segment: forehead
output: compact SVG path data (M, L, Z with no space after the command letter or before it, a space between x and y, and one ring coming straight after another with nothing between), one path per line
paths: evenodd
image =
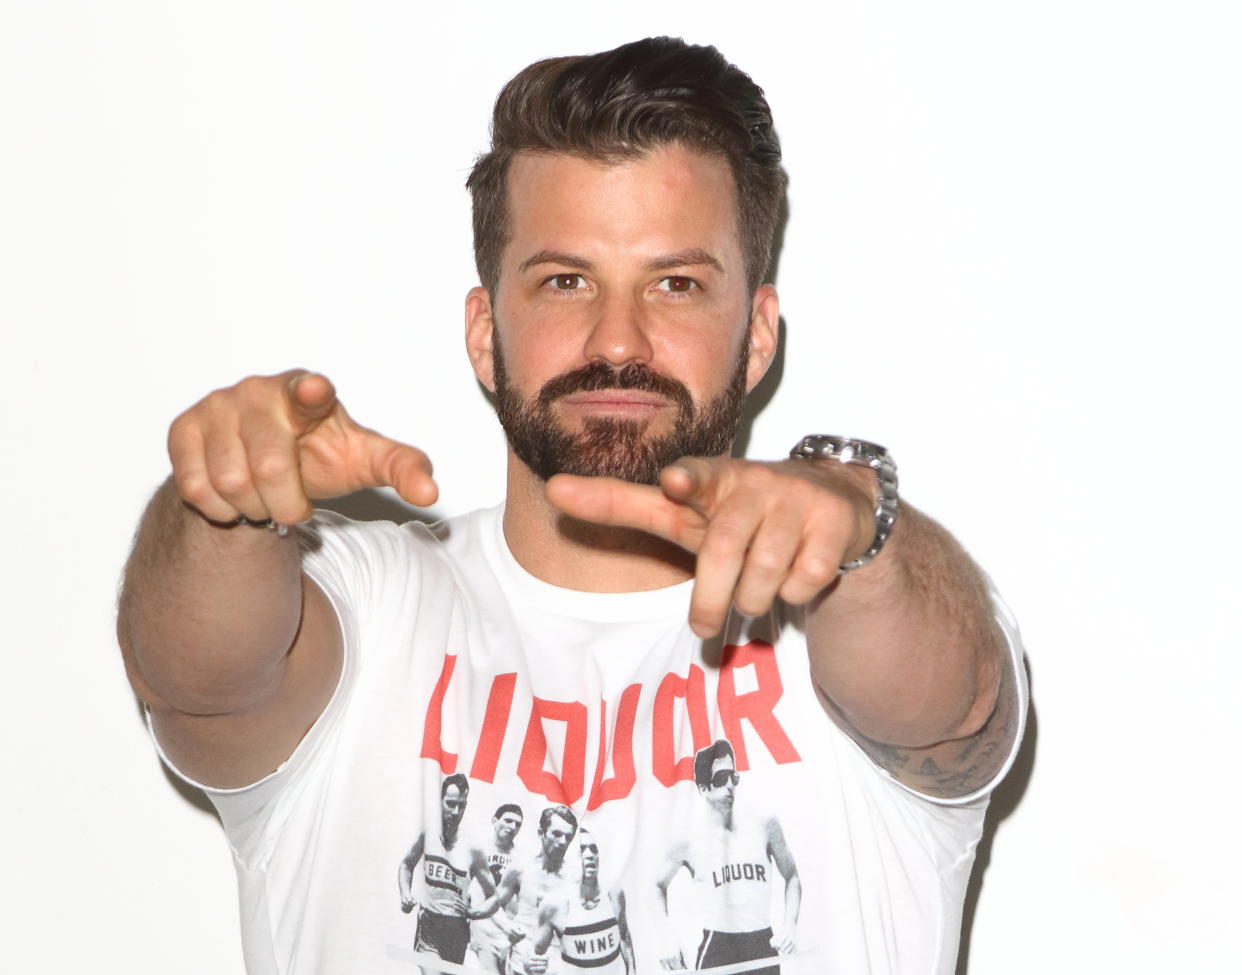
M711 770L713 775L718 771L723 770L732 770L736 767L733 758L726 754L717 758L713 761Z
M447 801L454 801L464 797L465 791L455 784L450 784L445 788L443 798Z
M554 815L550 818L546 832L551 833L558 833L572 832L574 828L562 817Z
M516 155L509 168L508 198L510 237L504 259L506 271L540 250L579 254L586 258L641 259L698 248L708 250L728 267L741 263L735 183L726 161L672 144L631 160L605 162L564 154L523 152Z

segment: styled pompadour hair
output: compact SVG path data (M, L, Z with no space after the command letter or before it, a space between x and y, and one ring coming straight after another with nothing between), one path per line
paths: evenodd
M728 62L714 47L690 45L679 39L660 37L637 41L594 55L552 58L534 63L515 76L500 92L493 111L490 151L477 159L466 184L472 195L475 263L482 283L494 297L499 280L501 256L510 234L506 178L511 160L519 152L561 153L609 163L639 158L660 147L675 144L727 161L735 181L740 236L749 288L754 291L767 275L786 183L779 142L764 93L745 72Z

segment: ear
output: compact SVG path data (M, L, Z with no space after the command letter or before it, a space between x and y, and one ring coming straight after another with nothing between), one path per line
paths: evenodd
M757 289L753 298L749 330L749 342L750 346L747 379L747 392L752 391L766 373L776 352L779 330L779 299L775 288L770 284L764 284Z
M476 286L468 292L465 304L465 336L468 355L476 377L490 392L495 392L492 350L492 339L494 326L490 294L484 286Z

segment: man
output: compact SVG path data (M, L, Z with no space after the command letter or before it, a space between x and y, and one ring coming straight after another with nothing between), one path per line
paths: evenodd
M740 781L731 744L722 738L695 755L695 783L711 810L708 828L671 846L665 869L656 882L660 900L668 914L668 886L683 866L693 876L705 926L694 967L700 969L793 953L802 886L777 816L740 816L735 809L736 789ZM769 922L773 866L784 880L784 911L781 937L775 936ZM686 968L679 949L661 960L666 968ZM754 975L779 975L779 965L753 969Z
M513 928L506 913L512 913L507 907L505 912L500 912L471 923L471 944L481 965L490 972L503 975L512 941ZM497 809L492 820L494 839L490 846L483 851L489 872L495 885L499 886L513 859L515 839L523 824L523 814L519 805L507 803ZM484 890L480 902L490 895L490 891Z
M533 955L527 970L537 975L547 970L546 953L555 935L561 947L561 956L569 972L588 969L595 975L632 975L635 971L632 946L627 924L624 893L618 888L603 892L599 877L599 848L592 834L583 828L578 834L581 874L580 884L564 899L546 898L540 908L538 932L533 940Z
M532 965L536 952L546 952L547 944L536 950L533 937L539 928L540 909L547 899L556 901L564 894L572 880L565 856L578 828L577 818L567 806L557 805L545 809L541 815L538 830L540 850L528 864L511 867L503 878L494 896L483 903L475 912L476 916L487 917L517 900L511 939L513 943L508 959L508 975L532 975L546 969L546 958L541 957Z
M460 825L468 801L469 784L465 775L457 774L446 778L441 785L441 828L439 833L421 831L399 866L398 879L401 908L404 913L412 911L416 904L412 884L414 870L420 860L424 862L424 879L427 899L418 914L414 950L418 954L430 954L457 964L463 962L469 937L469 923L467 919L467 893L472 877L490 897L496 891L483 852L460 841ZM424 972L431 975L436 969L424 968Z
M118 628L129 674L167 760L210 792L238 857L247 963L256 972L397 972L400 936L383 878L411 807L432 818L444 776L581 813L625 868L623 887L647 891L667 849L663 829L696 815L693 752L727 736L758 797L798 797L780 810L783 827L804 866L799 950L780 964L791 972L953 971L961 906L988 793L1011 757L1025 705L1017 661L978 571L945 530L896 498L895 470L883 449L861 441L810 436L785 460L764 463L728 457L742 398L760 382L775 352L780 305L765 279L785 180L763 91L715 51L663 38L532 65L508 83L495 106L492 146L470 174L480 284L466 296L466 347L477 378L492 392L509 442L505 505L439 526L359 524L312 510L312 500L387 484L416 506L438 495L425 454L353 422L325 376L296 370L214 392L174 420L168 441L174 473L145 514L127 570ZM629 913L637 967L649 972L661 957L651 918Z

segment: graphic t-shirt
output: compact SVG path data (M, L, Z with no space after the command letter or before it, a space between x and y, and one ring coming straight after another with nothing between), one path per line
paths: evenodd
M686 623L692 582L643 593L601 594L556 588L524 572L506 547L499 507L428 526L351 522L324 511L300 531L305 570L328 596L340 621L345 651L341 679L325 711L286 763L245 789L207 791L222 818L236 861L247 970L264 975L329 975L485 971L471 949L459 966L414 951L415 919L424 909L485 911L514 930L514 970L533 952L543 897L573 902L581 889L583 856L595 856L599 890L623 892L626 917L620 920L639 973L661 972L663 959L692 969L704 943L721 974L774 969L788 975L953 972L965 889L984 818L987 790L953 801L932 800L908 790L875 766L824 712L810 681L801 612L783 607L759 619L732 615L722 636L701 641ZM411 869L419 911L403 912L397 874L421 835L426 853L435 853L448 805L463 798L451 862L455 871L495 847L495 820L503 806L522 811L513 851L492 897L462 877L452 898L428 885L425 863ZM771 954L787 940L795 951L750 967L732 961ZM1001 606L1000 616L1021 675L1012 624ZM567 969L553 937L548 970Z

